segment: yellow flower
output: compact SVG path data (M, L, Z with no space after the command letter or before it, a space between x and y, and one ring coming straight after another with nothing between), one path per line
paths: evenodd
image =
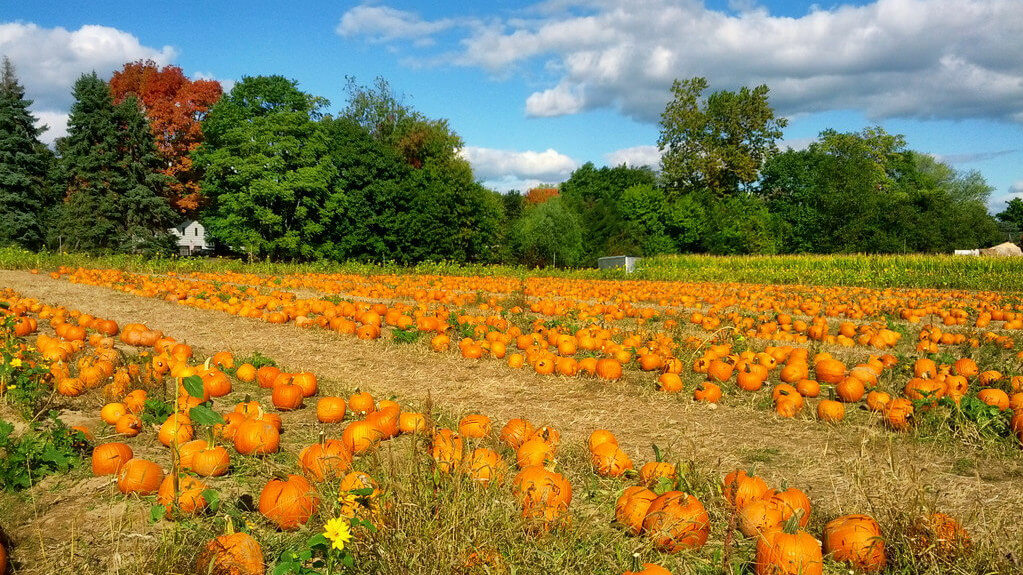
M22 360L19 358L12 358L10 362L10 365L14 367L20 367L22 364Z
M331 520L326 523L323 535L332 542L332 548L339 550L343 550L344 544L352 539L349 521L345 518L339 517Z
M10 385L6 387L9 390L13 390L17 389L17 385Z

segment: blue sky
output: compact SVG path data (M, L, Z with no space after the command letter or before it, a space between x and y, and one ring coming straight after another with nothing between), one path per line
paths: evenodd
M380 75L426 116L447 118L466 143L465 154L484 183L501 190L563 180L581 163L656 163L657 117L665 104L672 79L706 75L712 90L767 83L776 109L791 120L784 139L795 147L804 146L826 127L848 132L875 124L906 136L910 148L937 155L961 170L979 170L995 189L989 206L997 212L1011 196L1023 196L1023 0L878 0L874 2L829 3L741 0L566 0L421 3L404 0L361 2L175 2L60 1L4 2L0 3L0 52L11 56L42 120L51 126L50 138L60 135L70 102L70 86L77 75L94 69L105 77L125 62L144 57L181 66L188 74L230 82L246 75L281 74L298 80L302 89L331 99L335 110L344 106L345 75L367 84Z

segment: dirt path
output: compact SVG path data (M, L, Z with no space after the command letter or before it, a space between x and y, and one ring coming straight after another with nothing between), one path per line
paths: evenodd
M903 438L870 423L826 426L807 420L783 420L766 411L742 406L710 407L644 390L637 382L604 383L576 378L541 377L527 371L514 371L497 361L470 362L449 354L436 354L420 346L401 346L380 341L366 342L315 328L309 330L223 314L22 272L0 270L0 286L9 286L24 295L124 322L142 322L208 353L225 349L244 356L256 350L274 358L291 370L310 370L323 377L323 394L350 392L356 386L382 397L394 395L404 402L423 402L430 396L438 407L457 413L478 411L501 422L515 416L558 427L566 441L581 442L596 428L610 428L637 462L651 458L651 442L678 455L726 471L737 466L753 467L775 484L786 483L806 489L827 513L860 511L883 514L888 504L918 502L957 515L980 532L991 532L999 543L1023 541L1023 526L1015 516L1023 499L1019 488L1023 467L1020 457L993 457L961 447L945 448Z

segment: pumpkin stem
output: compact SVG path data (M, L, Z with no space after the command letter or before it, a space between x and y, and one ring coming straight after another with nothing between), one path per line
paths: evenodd
M638 552L633 552L631 560L631 570L637 572L640 570L639 558L640 556Z
M795 534L799 530L801 517L803 513L803 509L796 509L787 521L785 521L783 525L783 532L787 534Z
M662 454L659 448L656 444L652 444L651 446L655 456L655 461L659 463L659 462L663 462Z
M232 519L230 515L225 514L225 534L229 535L235 533L235 531Z

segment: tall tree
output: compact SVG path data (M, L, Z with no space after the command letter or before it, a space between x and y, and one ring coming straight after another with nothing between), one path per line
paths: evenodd
M1017 243L1023 240L1023 198L1016 197L1006 202L1006 209L995 215L1002 224L1007 236Z
M761 85L751 89L743 87L737 92L719 91L702 98L708 84L706 78L696 77L685 80L676 80L672 87L672 97L661 116L661 133L657 144L662 151L662 174L668 186L681 191L709 190L719 196L733 194L745 189L758 180L760 169L765 161L777 152L776 140L780 138L788 120L776 117L768 101L768 86Z
M311 259L316 256L326 230L322 215L326 208L335 169L331 163L323 161L328 149L326 136L317 123L326 100L299 91L296 82L280 76L245 77L212 108L203 124L205 141L194 153L195 164L205 171L201 186L209 200L204 220L212 238L222 245L254 257Z
M784 152L767 162L759 191L772 214L782 221L781 250L791 252L942 252L985 245L998 233L996 224L984 207L992 189L977 172L961 173L927 155L908 150L902 136L888 133L879 126L856 132L842 133L827 129L805 150Z
M385 78L377 77L372 87L359 85L354 77L348 76L347 81L348 104L341 115L359 124L376 140L392 147L414 168L421 168L430 160L446 162L457 159L457 153L463 146L463 141L450 127L446 119L429 119L407 103L405 96L395 93Z
M174 214L162 194L167 178L159 173L161 162L146 120L136 99L129 98L115 107L106 83L93 73L79 77L74 86L74 101L69 118L67 136L58 140L60 182L66 194L60 221L61 244L75 250L137 252L166 246L167 228L173 221Z
M552 266L571 267L579 264L583 251L582 232L575 214L564 206L562 198L558 197L544 203L528 208L518 224L513 241L521 263L530 266Z
M585 237L583 263L587 265L596 265L598 257L612 255L652 253L642 246L634 228L630 228L623 210L625 205L622 200L625 191L635 186L653 188L656 183L656 176L652 170L646 167L636 168L624 165L596 168L591 162L587 162L572 173L568 180L561 184L560 190L567 207L577 214Z
M159 67L151 60L126 63L122 69L114 73L110 81L110 90L117 105L132 95L142 104L159 152L166 165L159 171L170 177L165 190L171 205L181 214L194 215L203 202L200 186L201 174L194 166L190 155L203 141L201 123L212 106L220 99L222 92L221 84L214 80L191 80L176 66Z
M27 110L32 102L25 99L25 91L17 79L13 65L8 58L4 56L0 73L0 244L16 244L33 250L41 246L45 238L44 215L52 201L50 196L47 175L53 155L38 139L45 128L36 126L37 119Z

